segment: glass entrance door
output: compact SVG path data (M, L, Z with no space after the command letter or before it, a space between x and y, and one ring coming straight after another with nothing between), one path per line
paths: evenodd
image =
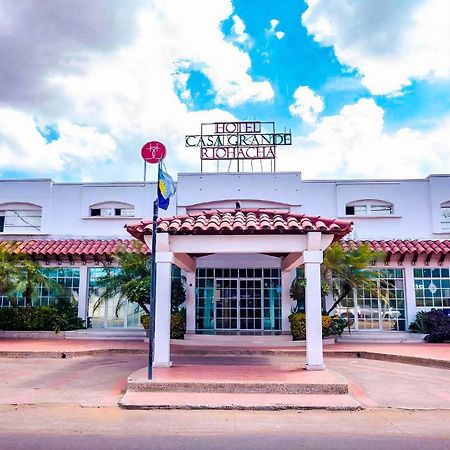
M241 279L240 282L239 296L240 326L240 330L262 330L262 280L258 279Z
M262 279L236 279L216 279L215 284L215 327L217 331L260 331L263 329Z
M238 330L238 279L216 279L215 298L215 320L216 330Z

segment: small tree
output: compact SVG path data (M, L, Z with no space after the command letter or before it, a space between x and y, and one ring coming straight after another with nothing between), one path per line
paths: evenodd
M346 250L338 243L334 243L325 250L322 268L322 280L329 284L329 288L332 293L335 300L333 304L326 313L328 314L340 304L354 289L363 288L373 292L377 292L377 285L374 279L375 273L368 268L379 258L380 253L372 250L368 244L362 244L352 249Z
M323 263L321 267L321 293L323 306L325 297L331 291L335 299L333 305L326 311L325 305L323 308L324 314L329 315L354 289L363 288L375 292L377 288L376 282L374 279L374 272L369 270L370 265L381 255L377 252L372 251L368 244L363 244L350 250L346 250L338 243L334 243L325 250ZM301 273L293 282L290 289L290 297L297 302L294 312L302 312L304 309L306 280Z
M16 294L16 283L19 276L19 268L22 264L25 257L25 254L18 254L12 253L4 248L5 247L0 247L0 294L9 297Z
M293 281L290 288L290 296L296 303L295 307L292 310L292 312L304 312L305 304L305 293L306 279L301 276L297 276Z
M185 302L186 298L186 293L184 285L181 279L173 279L171 286L171 308L172 314L180 312L181 305Z
M292 283L290 289L290 297L296 302L296 306L292 310L292 312L304 312L305 308L305 295L306 279L302 269L300 269L298 274ZM329 292L330 286L325 276L326 272L322 268L321 277L321 290L322 310L322 314L325 315L327 314L325 304L325 298Z
M116 309L116 315L126 300L133 303L136 303L149 315L149 303L151 276L151 267L147 256L141 251L143 244L136 242L136 252L130 252L123 248L119 249L114 257L120 266L120 270L110 267L105 268L105 274L97 279L94 293L99 296L94 306L95 311L104 301L117 297L119 300Z

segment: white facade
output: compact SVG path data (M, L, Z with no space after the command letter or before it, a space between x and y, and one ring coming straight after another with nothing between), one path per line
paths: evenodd
M182 173L178 175L177 194L172 200L168 211L160 211L160 215L168 216L210 209L259 208L286 210L295 213L353 220L354 230L349 238L359 240L450 240L450 225L445 207L450 204L450 175L432 175L424 179L408 180L302 180L299 173ZM152 202L156 195L156 184L148 182L80 183L56 183L47 179L37 180L0 180L0 239L6 240L87 238L92 239L130 238L123 225L151 218ZM399 309L389 306L389 311L379 303L367 306L366 297L359 302L356 292L352 315L364 315L364 321L356 321L355 328L384 331L383 320L404 314L402 328L406 328L419 309L436 306L433 293L431 301L425 293L422 300L417 298L418 290L439 289L442 307L446 308L447 288L446 273L418 272L414 269L427 270L450 267L450 261L420 256L413 267L411 257L378 264L381 270L401 270L385 275L396 279L397 286L391 287L398 299ZM293 268L285 272L282 258L253 252L196 256L197 280L195 274L187 272L187 329L191 332L199 331L200 314L198 306L199 283L206 282L208 276L199 274L198 270L223 270L221 279L232 278L230 270L251 270L278 269L279 284L277 293L281 298L275 319L263 317L267 324L272 321L268 331L289 332L288 317L292 303L289 297L289 286L295 275ZM82 318L90 315L88 296L89 270L97 268L92 262L85 265L74 263L79 269L79 311ZM105 317L97 321L98 326L140 326L131 312L125 312L123 321L115 321L104 311ZM265 272L248 272L243 279L253 280ZM204 239L204 249L196 253L208 253L208 247ZM49 265L58 266L53 260ZM263 284L265 275L260 276Z
M287 209L294 213L349 219L355 222L352 238L357 240L388 239L450 239L450 227L443 226L441 215L441 206L450 201L450 175L432 175L424 179L411 180L302 180L300 173L179 173L177 193L165 215L182 214L189 211L218 208L234 208L238 200L242 208L260 208ZM39 229L19 230L11 229L0 232L0 237L39 236L48 239L57 239L69 237L96 237L103 238L128 236L123 226L131 221L150 218L156 183L123 182L105 183L56 183L48 179L36 180L0 180L0 211L23 204L36 205L42 208L42 219ZM346 205L353 202L368 203L386 202L393 205L393 213L389 215L376 215L358 216L346 214ZM133 217L90 216L90 206L110 203L133 205L136 211Z

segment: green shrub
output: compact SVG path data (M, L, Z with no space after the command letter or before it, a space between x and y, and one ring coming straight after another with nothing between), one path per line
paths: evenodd
M428 327L427 312L423 311L419 311L416 315L416 317L415 321L410 324L409 329L414 333L419 333L426 334L430 331L428 331Z
M150 322L150 318L149 314L142 314L140 318L140 322L143 327L145 330L149 330Z
M299 340L306 340L306 317L304 313L294 312L289 317L289 321L290 323L292 336L294 341ZM327 337L332 335L341 334L347 325L347 321L343 319L333 318L325 314L322 318L322 337Z
M431 311L425 312L421 311L417 313L415 321L411 323L410 328L411 332L418 332L427 334L424 339L426 342L433 343L441 343L450 341L450 317L440 310L432 309Z
M186 329L186 312L184 308L177 313L172 313L171 318L171 339L183 339Z
M55 305L47 306L40 306L21 308L4 308L0 309L0 329L6 331L66 331L84 328L84 321L78 317L77 306L73 304L68 300L60 299Z
M331 326L325 331L327 332L326 336L336 335L340 336L343 332L348 326L348 322L345 318L334 317L333 316Z
M171 339L183 339L186 329L185 325L186 321L186 313L184 308L180 312L172 313L171 316L170 333ZM150 320L150 316L146 314L141 316L141 324L145 330L149 330Z
M289 317L289 321L290 323L292 336L294 341L301 340L306 340L306 328L305 313L292 313Z

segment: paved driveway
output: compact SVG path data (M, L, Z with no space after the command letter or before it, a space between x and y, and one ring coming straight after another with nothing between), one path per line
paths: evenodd
M146 355L122 355L118 355L64 359L44 358L40 359L12 359L6 358L0 359L0 404L73 403L85 406L115 406L125 388L128 375L132 372L146 365Z
M18 359L0 358L0 404L74 403L84 406L115 406L125 388L127 376L134 371L146 365L146 355L138 354L115 354L117 355L83 357L68 359ZM345 376L349 382L351 392L365 407L425 408L450 409L450 370L431 368L395 363L360 359L329 358L325 361L329 368ZM258 364L292 364L293 357L201 357L175 356L173 364L253 364L258 371Z

